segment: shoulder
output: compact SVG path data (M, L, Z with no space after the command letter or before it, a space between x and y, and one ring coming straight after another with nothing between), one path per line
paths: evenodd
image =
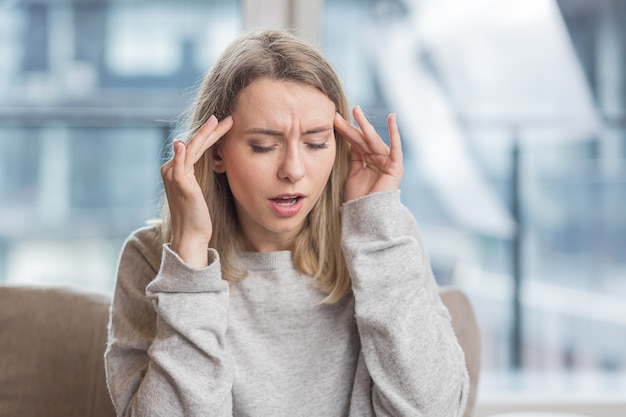
M129 235L123 245L120 262L120 267L124 264L141 262L146 263L156 272L159 268L161 260L163 242L159 224L151 224L135 230Z

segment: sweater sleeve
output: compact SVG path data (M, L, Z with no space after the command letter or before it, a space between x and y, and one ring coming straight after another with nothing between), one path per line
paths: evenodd
M459 417L463 415L469 392L469 382L463 352L455 336L448 313L439 296L438 289L425 252L421 244L414 219L400 203L400 193L398 191L373 194L345 204L343 208L342 244L352 281L355 304L355 312L365 365L372 381L372 405L377 416L402 416Z
M200 270L191 269L166 245L160 246L138 238L135 233L125 244L121 255L109 326L109 338L105 358L108 387L118 416L231 416L233 374L231 362L225 347L225 338L228 316L228 284L221 279L218 253L209 248L209 266Z

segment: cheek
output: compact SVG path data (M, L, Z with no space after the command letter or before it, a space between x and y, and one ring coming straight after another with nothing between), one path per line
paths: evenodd
M246 154L244 149L235 141L228 141L223 148L222 156L224 162L224 166L227 176L232 178L239 177L244 177L248 175L250 171L254 171L254 161L249 159Z
M272 168L268 166L267 162L252 158L234 158L229 160L229 168L226 173L231 189L236 197L243 198L263 191L272 180Z
M326 183L330 176L334 166L336 154L334 151L316 163L313 171L318 178Z

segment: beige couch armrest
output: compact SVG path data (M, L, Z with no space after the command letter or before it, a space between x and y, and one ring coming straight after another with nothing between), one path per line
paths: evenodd
M109 295L71 289L27 286L0 286L0 415L4 416L103 417L115 415L106 386L103 357L106 345L108 316L110 301Z

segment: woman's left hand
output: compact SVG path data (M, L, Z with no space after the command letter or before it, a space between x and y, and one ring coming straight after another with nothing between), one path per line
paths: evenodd
M390 114L387 121L389 131L390 147L388 147L367 119L360 107L356 106L353 111L353 115L360 128L353 126L337 113L334 122L335 127L351 145L351 166L345 189L345 198L346 202L377 192L393 191L398 189L404 170L401 143L395 114Z

